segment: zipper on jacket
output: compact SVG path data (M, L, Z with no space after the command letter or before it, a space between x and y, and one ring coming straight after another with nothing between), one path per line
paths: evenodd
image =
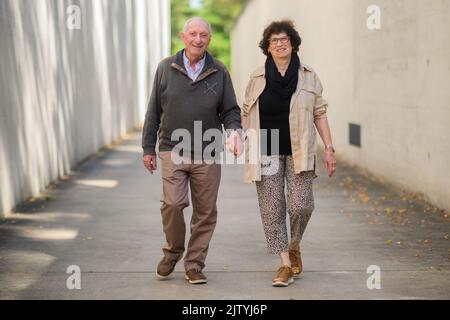
M205 72L203 73L194 81L190 78L188 74L185 69L180 66L176 63L172 63L171 66L182 73L190 79L188 80L191 80L191 85L193 85L203 80L212 74L218 71L218 69L209 69Z
M212 74L218 71L217 69L208 69L208 70L199 76L193 83L195 83L199 82L203 80Z
M180 66L176 63L172 63L171 66L182 73L190 79L188 75L188 74L185 69Z

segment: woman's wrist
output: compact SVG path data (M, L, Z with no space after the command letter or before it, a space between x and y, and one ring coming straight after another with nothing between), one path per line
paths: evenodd
M325 152L330 152L334 154L335 152L335 150L332 144L329 144L325 145Z

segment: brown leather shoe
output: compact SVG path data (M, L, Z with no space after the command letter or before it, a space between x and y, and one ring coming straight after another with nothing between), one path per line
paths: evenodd
M291 263L292 269L294 276L294 278L298 278L302 272L303 270L301 255L301 253L299 249L290 249L289 251L289 255Z
M291 268L287 266L284 266L280 267L275 277L272 281L272 286L277 287L286 287L294 281L293 277L293 273Z
M169 278L170 274L174 271L176 264L180 259L176 260L170 260L165 257L163 257L157 266L156 277L161 280L165 280Z
M207 283L207 278L201 271L193 270L189 270L186 272L185 279L191 284L203 284Z

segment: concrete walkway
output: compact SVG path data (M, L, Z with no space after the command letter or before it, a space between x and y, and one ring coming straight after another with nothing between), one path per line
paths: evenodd
M18 213L0 224L0 299L450 299L450 269L449 214L432 207L416 196L391 189L340 163L336 176L329 180L321 166L314 190L316 207L302 243L304 276L288 288L271 288L271 280L278 265L278 257L266 254L266 246L257 204L255 186L242 183L242 167L225 165L219 197L219 221L211 244L205 271L209 279L208 285L194 286L185 282L182 262L178 264L172 279L164 282L155 279L155 269L162 253L163 236L160 213L161 180L159 174L152 176L146 172L141 164L140 134L136 133L119 145L90 159L79 167L70 178L53 186L44 197L20 206ZM69 290L65 284L70 275L65 271L73 264L81 268L81 290ZM367 280L371 275L366 272L370 265L379 266L381 289L368 289ZM186 222L190 219L191 207L186 210Z

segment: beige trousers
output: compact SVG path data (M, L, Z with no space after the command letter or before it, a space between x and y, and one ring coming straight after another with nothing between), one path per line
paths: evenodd
M190 226L190 236L184 261L185 271L195 269L201 271L205 266L205 262L209 246L217 221L217 208L216 204L221 175L221 164L174 164L171 158L171 151L158 153L161 161L161 167L163 186L163 190L161 211L163 228L166 238L166 243L163 249L165 257L170 260L180 260L185 250L185 240L186 228L183 211L189 204L189 186L190 188L193 210Z

